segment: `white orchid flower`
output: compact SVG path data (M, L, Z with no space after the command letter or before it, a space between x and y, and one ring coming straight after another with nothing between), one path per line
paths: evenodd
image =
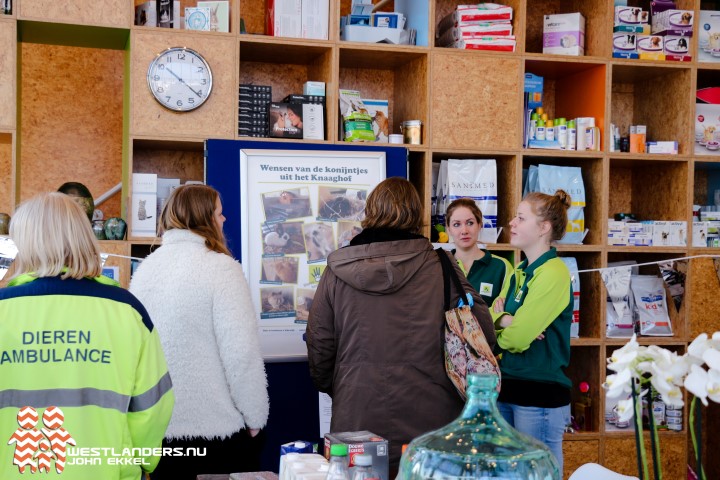
M708 372L698 365L692 364L690 370L690 374L685 378L684 385L687 390L702 401L706 407L708 404L707 399L708 393L707 388L709 381L709 377Z
M703 353L702 358L710 369L720 372L720 351L713 348L709 348Z
M716 350L720 350L720 332L715 332L710 339L706 333L702 333L692 341L687 350L687 354L692 358L693 363L700 365L704 362L703 356L708 349Z
M720 371L714 369L708 370L708 381L706 387L708 394L708 398L716 403L720 403Z
M634 407L632 398L627 399L618 401L617 408L618 420L623 422L628 421L634 416Z
M630 369L625 369L618 373L609 375L606 377L606 381L603 386L607 391L607 398L615 398L626 395L631 392L631 385L632 377Z
M617 372L629 366L637 358L640 348L640 347L636 339L636 335L634 334L628 343L619 349L615 350L612 355L608 360L608 368Z

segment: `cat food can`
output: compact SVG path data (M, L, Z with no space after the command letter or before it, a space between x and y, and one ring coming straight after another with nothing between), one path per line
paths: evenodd
M421 145L422 133L422 122L419 120L409 120L407 121L403 121L401 125L401 130L403 134L405 144Z

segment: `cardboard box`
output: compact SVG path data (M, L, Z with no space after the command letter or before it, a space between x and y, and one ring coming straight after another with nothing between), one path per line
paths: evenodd
M130 236L135 237L156 237L157 193L157 174L132 173L131 223Z
M708 222L693 222L692 241L692 247L707 247L708 231Z
M302 0L267 0L266 19L266 35L298 38L302 37Z
M720 105L714 104L698 104L696 106L695 131L695 140L694 153L697 155L720 155Z
M644 34L648 35L651 33L649 24L641 24L639 25L616 25L612 28L614 33L631 33Z
M210 8L210 31L225 32L230 32L230 7L228 1L197 1L197 7L206 7Z
M329 433L325 435L324 450L324 455L329 461L330 457L330 447L334 444L347 444L349 453L349 464L352 476L354 464L354 456L358 454L370 454L372 457L373 470L379 475L381 480L389 480L389 460L388 441L383 438L368 431L359 431L353 432Z
M303 139L303 105L296 103L268 103L268 120L269 136L275 138L290 138Z
M525 73L524 82L524 91L527 101L526 107L529 109L534 109L542 106L542 99L544 78L530 73Z
M653 15L652 20L652 33L673 29L688 31L692 35L694 20L694 10L681 10L669 9Z
M567 14L544 15L543 41L543 53L548 54L573 55L579 56L584 55L585 39L585 17L580 13L571 13Z
M653 225L652 246L686 246L687 242L687 222L681 221L655 221Z
M632 133L629 135L630 139L630 153L645 153L646 141L646 135L644 134Z
M157 27L157 8L156 1L149 1L138 5L135 8L135 25L142 26Z
M389 134L393 133L389 123L389 104L388 100L367 99L362 99L363 102L369 114L372 118L372 126L376 142L384 143L388 143L389 139Z
M303 95L309 95L326 96L326 91L325 82L313 81L308 81L303 84Z
M678 154L678 142L674 141L650 141L646 142L647 148L647 153L654 154Z
M324 121L324 107L320 104L307 103L302 105L302 116L303 126L302 131L303 135L303 139L325 140Z
M643 10L642 8L629 6L615 6L614 11L614 26L623 25L629 25L636 26L646 24L648 24L649 18L649 12Z
M408 30L358 25L341 25L340 36L341 40L346 41L375 43L382 42L394 44L410 44L410 34Z
M720 11L715 11L701 10L698 25L697 33L698 39L698 50L697 57L699 62L720 62Z
M652 34L654 35L638 35L636 43L638 54L652 54L663 53L663 36Z
M667 34L669 32L664 32L658 35L663 35L663 52L667 55L678 55L683 56L688 55L690 46L692 41L692 37Z
M614 32L613 35L613 52L632 53L637 51L636 46L636 41L638 34L634 33L622 32Z
M302 34L302 38L328 40L329 0L302 0L302 19L301 24Z
M636 52L615 52L615 50L612 54L613 59L614 58L629 59L639 59L639 54Z

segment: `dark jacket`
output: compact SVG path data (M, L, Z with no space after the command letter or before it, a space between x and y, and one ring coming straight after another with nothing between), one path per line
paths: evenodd
M401 447L419 435L447 424L459 415L464 403L445 373L443 350L443 333L444 317L442 272L438 257L429 241L421 236L399 236L411 239L363 242L369 238L366 230L354 239L352 245L331 253L315 295L308 321L307 342L310 371L315 384L320 391L329 393L333 398L331 432L368 430L389 440L391 469L399 462ZM468 283L451 257L465 288L475 296L474 310L492 347L496 340L492 320L486 305ZM451 299L456 303L459 296L453 287ZM370 240L378 239L370 234Z

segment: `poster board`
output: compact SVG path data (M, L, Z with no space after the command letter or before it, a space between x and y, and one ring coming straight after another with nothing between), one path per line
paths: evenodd
M367 147L215 140L207 140L206 145L206 182L220 192L226 221L224 228L228 243L235 257L241 260L247 278L256 312L264 360L273 362L306 360L306 347L304 337L307 315L314 290L325 267L327 254L347 242L359 223L361 205L374 186L388 176L401 176L407 178L407 149L400 147ZM310 245L312 237L321 236L320 245Z

